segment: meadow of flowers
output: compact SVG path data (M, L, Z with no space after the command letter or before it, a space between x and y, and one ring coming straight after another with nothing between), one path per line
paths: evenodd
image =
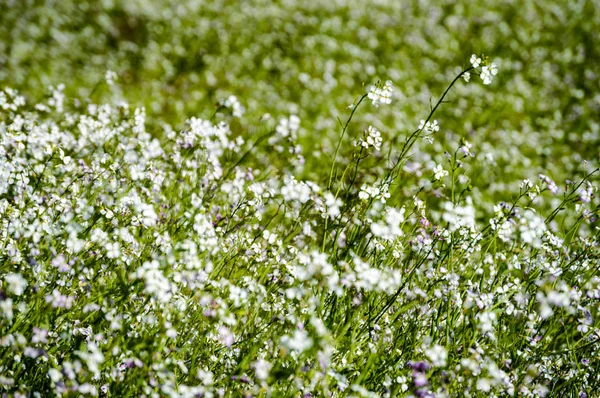
M66 1L3 0L0 23L0 397L589 397L600 396L600 168L600 12L594 0L413 1L252 1L140 0Z

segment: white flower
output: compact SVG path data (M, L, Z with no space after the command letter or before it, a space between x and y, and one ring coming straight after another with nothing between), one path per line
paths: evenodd
M475 208L473 205L472 197L466 197L464 205L455 204L451 202L444 202L441 206L443 210L442 215L443 220L449 223L449 229L452 231L459 229L461 227L466 227L471 229L475 229Z
M469 72L465 72L462 76L462 78L466 81L464 82L469 82L470 78L470 74Z
M479 378L476 383L476 387L479 391L486 392L486 393L490 391L491 387L491 380L490 380L486 378Z
M199 369L197 372L197 378L201 381L203 385L208 386L213 384L214 380L214 375L210 370L204 369Z
M494 325L497 319L497 317L495 313L491 312L483 312L477 315L477 319L479 320L479 324L478 326L482 333L492 332L494 329Z
M433 345L435 346L425 349L425 354L430 360L433 366L438 367L442 367L446 366L447 360L447 350L443 346L437 345Z
M263 381L267 379L269 375L270 371L272 367L272 364L268 362L263 359L259 359L252 364L253 369L254 368L256 376L259 380Z
M155 260L146 262L133 274L135 278L144 279L145 281L145 287L144 291L146 294L153 295L160 301L164 303L169 301L174 292L174 288L161 270L159 262Z
M376 151L380 151L382 141L381 134L375 127L369 126L367 130L365 130L365 134L366 138L361 138L358 142L359 145L367 149L370 147L374 147Z
M332 193L328 192L325 195L325 202L326 212L323 217L327 217L334 218L341 214L340 208L343 203L340 199L335 197Z
M379 83L376 85L372 85L368 94L368 98L372 100L372 104L379 107L379 103L386 104L391 104L391 96L394 89L393 84L389 79L382 87Z
M300 125L300 118L295 115L291 115L288 119L284 118L281 118L279 124L276 128L276 133L282 137L286 137L290 136L295 140L295 135L299 129Z
M52 382L56 383L60 381L62 378L63 377L61 372L59 370L52 368L50 368L48 372L48 375L52 381Z
M520 184L519 187L520 189L525 190L532 188L533 186L532 182L528 179L524 179Z
M372 233L376 236L386 240L392 240L395 238L403 235L403 232L400 226L405 220L404 213L405 215L405 208L398 209L390 207L386 209L385 222L383 223L372 223L370 228Z
M120 243L118 242L114 242L110 243L107 243L106 246L107 254L106 254L108 258L114 259L120 257Z
M477 57L475 54L472 54L471 59L470 57L470 62L473 67L474 68L478 68L480 65L482 61L482 59Z
M544 218L540 216L531 210L524 211L524 214L520 221L519 231L521 235L521 239L526 243L536 248L540 248L542 244L542 239L547 229Z
M231 109L232 115L235 117L239 118L244 114L245 110L245 109L241 104L237 98L237 97L232 95L225 99L220 101L219 104L222 107L226 108Z
M105 74L105 79L106 83L110 86L114 85L118 77L117 73L111 70L107 70Z
M312 347L313 343L312 339L309 337L308 333L304 330L295 330L293 336L285 335L281 338L281 344L288 349L292 351L302 352Z
M495 76L498 72L497 67L493 62L491 65L487 66L483 66L481 72L480 77L483 81L484 84L487 85L491 84L493 76Z
M425 120L421 119L420 122L418 129L421 130L425 129L424 130L429 133L433 133L439 131L440 129L438 122L435 120L432 122L425 122Z
M7 298L3 300L0 300L0 314L1 314L10 321L13 317L13 302L11 298Z
M225 326L222 326L218 328L219 339L225 346L229 348L233 345L235 341L235 337L233 333L230 330L230 329Z
M10 273L4 278L8 285L8 291L18 296L24 293L25 289L28 284L26 280L19 274L14 273Z
M361 200L378 199L384 204L390 196L388 191L389 187L388 184L384 184L381 189L375 186L369 186L365 184L361 188L361 190L358 195Z
M449 172L443 169L442 165L441 164L437 164L433 170L434 174L434 180L438 181L439 180L440 180L446 176L449 175Z
M100 374L100 370L99 366L103 363L105 358L98 346L94 343L87 343L86 350L74 351L86 364L90 372L92 372L98 378Z

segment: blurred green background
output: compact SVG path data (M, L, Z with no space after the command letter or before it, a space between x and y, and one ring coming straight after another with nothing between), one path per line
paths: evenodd
M306 177L316 176L327 166L340 130L337 118L347 118L347 106L377 80L392 80L396 87L392 106L373 108L369 103L358 113L348 140L358 136L369 122L375 125L387 140L410 133L429 112L430 107L473 54L485 53L500 69L492 86L484 86L477 76L456 86L436 117L442 128L433 144L418 142L413 159L417 168L432 161L445 162L443 152L456 150L462 136L471 142L479 160L466 165L478 199L515 189L516 181L545 172L561 186L583 159L598 164L600 143L600 4L596 1L533 0L473 1L380 1L360 2L344 0L314 1L198 1L128 0L76 1L4 0L0 1L0 84L18 89L32 102L47 94L49 85L65 84L67 95L96 102L122 100L147 109L150 131L160 132L162 121L181 129L189 116L209 118L219 100L235 94L247 110L241 124L254 125L267 112L277 118L293 113L302 117L301 141L307 158ZM112 90L103 82L107 68L118 72L118 86Z

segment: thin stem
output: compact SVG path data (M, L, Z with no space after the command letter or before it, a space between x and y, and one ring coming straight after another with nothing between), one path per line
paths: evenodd
M330 173L328 185L328 189L330 189L332 184L333 179L333 175L339 150L347 129L352 119L354 114L361 103L369 94L364 94L353 108L351 113L348 119L343 128L342 133L338 141L331 168Z
M337 144L336 149L332 163L327 189L330 190L332 185L333 180L333 176L336 164L337 158L342 141L345 135L347 129L352 119L354 114L361 103L368 95L367 93L360 97L360 98L356 104L353 108L348 119L343 128L342 133L339 139ZM322 244L321 251L324 252L326 244L326 238L328 223L328 217L325 221L325 224L323 232L323 240Z
M442 104L445 97L457 81L466 73L473 69L473 67L469 67L457 75L452 82L451 82L433 108L423 124L423 127L416 130L408 137L403 146L399 156L392 168L388 171L388 175L386 176L386 180L393 180L392 175L396 170L396 169L404 158L406 154L412 147L423 130L425 125L429 122L440 105Z

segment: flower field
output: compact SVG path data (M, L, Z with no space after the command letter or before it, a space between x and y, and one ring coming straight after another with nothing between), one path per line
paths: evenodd
M95 1L3 0L0 15L0 397L595 397L600 389L600 91L600 9L594 0L410 1L352 1L109 0Z

